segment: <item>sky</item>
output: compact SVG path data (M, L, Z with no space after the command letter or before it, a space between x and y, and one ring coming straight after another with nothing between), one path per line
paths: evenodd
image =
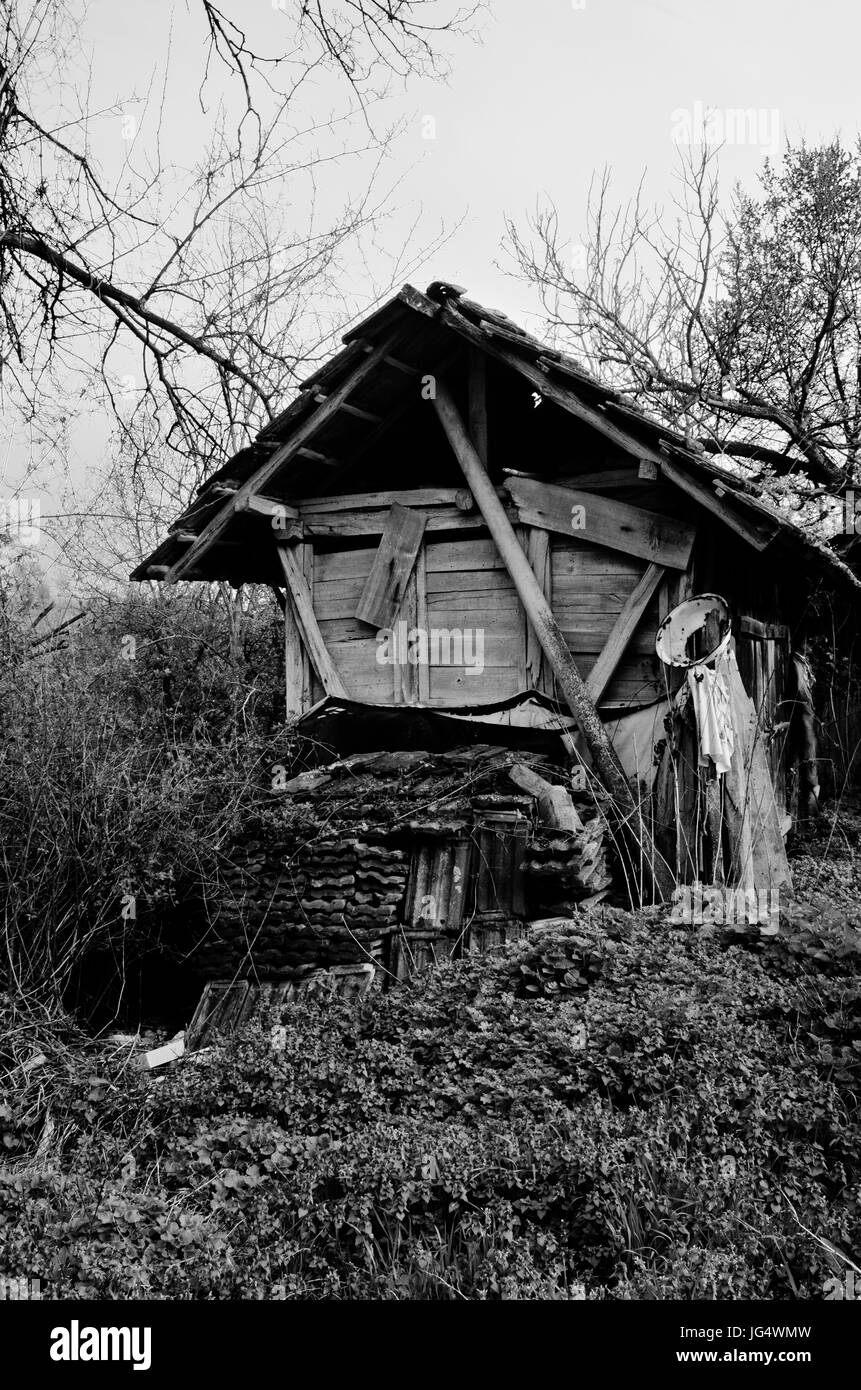
M764 155L788 138L855 140L860 125L857 67L861 14L848 0L820 0L815 6L794 0L673 0L489 0L477 23L478 40L459 39L446 44L450 73L444 83L421 79L396 88L383 115L404 125L388 153L387 177L398 186L390 234L395 241L418 216L418 243L443 224L451 232L445 247L413 268L410 278L420 290L438 278L465 286L470 295L540 332L539 306L533 291L515 278L502 244L506 216L523 226L539 199L553 199L565 237L579 245L590 180L608 166L617 198L630 197L643 177L648 201L670 208L679 151L673 135L687 119L696 126L703 112L714 111L726 140L720 158L721 186L726 196L736 180L751 188ZM90 104L99 111L117 101L128 113L141 113L146 90L159 93L170 56L161 138L164 155L179 164L192 164L212 118L197 102L203 52L198 0L91 0L79 36L90 67ZM286 0L222 0L222 8L265 47L277 46ZM82 477L109 449L108 419L90 418L74 432L67 462L73 477ZM27 462L27 440L7 414L2 417L6 488ZM93 123L94 149L108 169L127 156L114 116L108 123ZM338 206L341 176L334 164L332 180L318 191L322 209ZM372 291L367 266L355 264L351 291L359 301ZM58 504L59 481L41 472L43 512ZM322 111L335 97L324 82L312 95L311 105ZM754 122L737 122L734 112L754 111ZM145 117L138 144L145 155L148 130Z

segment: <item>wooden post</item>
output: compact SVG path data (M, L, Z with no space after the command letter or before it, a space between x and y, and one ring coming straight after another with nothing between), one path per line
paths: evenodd
M484 352L476 347L469 347L469 432L472 443L484 467L488 466L488 439L486 397L486 376L487 358Z
M803 822L815 819L819 814L819 791L816 726L810 667L803 650L793 653L793 664L796 682L797 703L800 731L800 754L798 772L798 819Z
M326 693L347 699L347 692L325 644L314 611L310 588L292 548L287 543L279 543L277 548L285 579L288 593L304 643Z
M303 646L300 628L297 620L293 603L288 591L284 614L285 711L288 721L297 717L303 712Z
M577 719L600 778L613 799L627 841L633 841L642 858L641 866L634 857L635 871L642 867L658 898L666 896L669 880L663 862L657 859L652 840L597 711L573 659L563 635L487 473L470 440L461 417L446 384L438 379L436 384L435 409L464 474L467 483L507 569L572 713Z

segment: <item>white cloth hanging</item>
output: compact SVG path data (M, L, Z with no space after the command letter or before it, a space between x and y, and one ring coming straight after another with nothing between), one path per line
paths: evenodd
M711 758L719 775L730 771L734 740L731 706L728 687L725 679L721 673L713 671L708 666L700 666L689 669L687 677L697 724L701 765L707 765Z

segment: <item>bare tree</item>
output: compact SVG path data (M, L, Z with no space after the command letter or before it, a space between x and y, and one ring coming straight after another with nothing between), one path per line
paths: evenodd
M382 98L392 78L439 70L446 36L467 30L477 6L458 7L446 0L347 0L341 3L289 3L273 7L271 19L280 35L274 52L257 52L240 26L242 5L193 0L201 31L200 101L212 135L190 172L164 160L160 118L166 87L141 103L139 115L91 110L85 55L76 46L85 11L75 0L3 0L0 36L0 377L6 403L17 405L36 433L56 444L79 394L94 395L114 414L122 448L120 463L175 492L185 490L283 408L298 377L327 350L336 329L438 245L439 233L422 247L408 234L378 267L364 301L345 289L348 265L365 265L392 209L393 187L386 179L385 158L393 134ZM95 155L94 129L107 119L129 122L128 151L119 170L105 170ZM152 128L141 149L133 132L149 114Z
M725 207L719 197L715 151L690 146L684 153L672 212L646 208L641 189L627 205L612 204L607 172L589 190L586 236L578 247L562 234L555 206L541 206L525 231L508 222L508 244L519 274L538 287L553 340L669 424L699 438L705 450L740 460L742 470L780 495L792 488L809 497L858 481L861 432L861 147L849 151L838 140L823 148L787 147L778 166L765 161L755 195L738 188Z

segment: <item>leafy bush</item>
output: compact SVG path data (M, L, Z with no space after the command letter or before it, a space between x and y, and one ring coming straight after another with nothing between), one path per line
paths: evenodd
M353 1005L328 997L286 1007L278 1020L257 1018L235 1040L148 1077L129 1069L127 1057L76 1057L63 1073L54 1067L50 1103L26 1088L0 1121L10 1165L0 1184L0 1239L8 1273L41 1277L56 1296L259 1298L819 1298L825 1279L858 1250L861 1167L857 1100L861 1008L853 970L839 956L820 963L670 926L662 914L608 911L488 957L449 964L409 987ZM38 1152L49 1108L53 1130Z
M64 650L33 648L29 616L0 608L0 887L4 918L0 965L0 985L56 1003L65 997L89 955L99 951L111 959L118 995L131 958L150 948L173 913L190 913L190 899L216 883L233 835L290 742L280 723L283 695L279 669L281 639L274 607L247 614L231 660L230 610L195 600L138 594L122 600L94 603L86 622L71 629Z

